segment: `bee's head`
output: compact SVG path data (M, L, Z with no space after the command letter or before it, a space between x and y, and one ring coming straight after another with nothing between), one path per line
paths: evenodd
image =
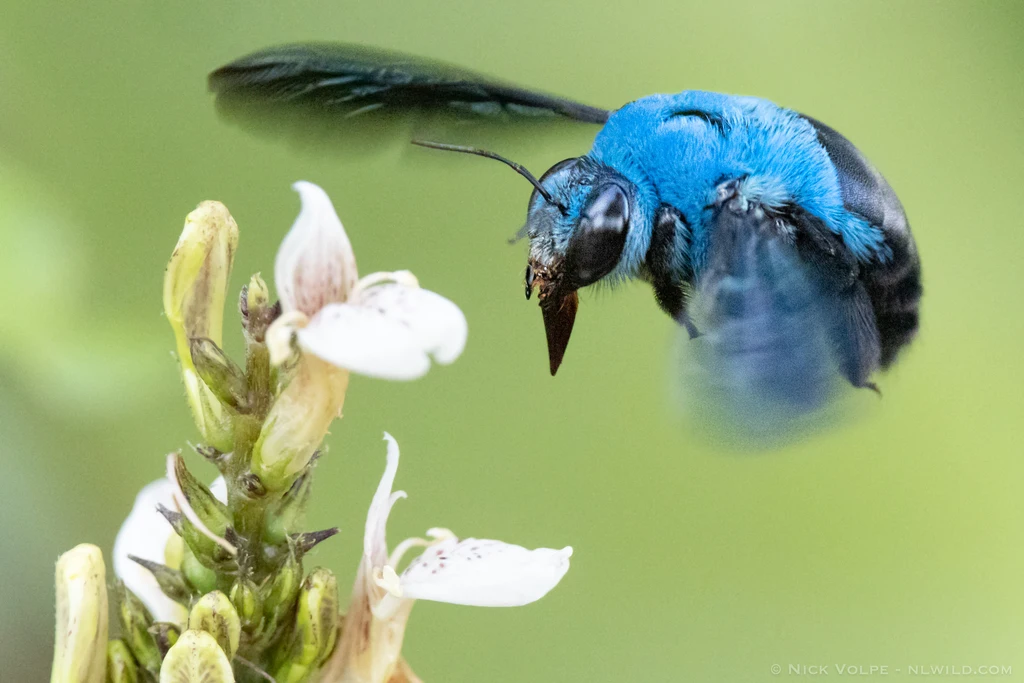
M633 194L634 185L616 171L588 157L568 158L552 167L538 180L523 166L489 150L414 139L413 144L430 148L472 154L500 161L514 169L535 187L529 203L527 222L517 236L530 238L530 253L526 274L526 295L529 299L533 290L538 289L547 337L551 375L555 374L561 362L570 337L578 305L577 290L598 281L613 271L620 262L626 243L634 201Z
M616 268L623 253L630 224L631 206L630 183L618 173L584 156L560 161L542 176L530 200L527 221L522 234L530 238L530 254L526 272L526 294L528 299L535 287L538 291L547 336L551 375L557 371L568 343L578 305L577 290L600 280Z

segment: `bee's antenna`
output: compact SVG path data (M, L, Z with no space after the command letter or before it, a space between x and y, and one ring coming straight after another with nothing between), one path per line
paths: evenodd
M491 151L473 147L456 145L422 140L411 140L412 144L423 147L441 150L472 154L496 160L506 164L529 181L536 189L546 202L558 208L563 215L568 215L567 207L553 198L551 194L544 188L534 175L523 166Z

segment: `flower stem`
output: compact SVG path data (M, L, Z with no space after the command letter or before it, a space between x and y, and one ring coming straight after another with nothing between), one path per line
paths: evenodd
M265 344L252 342L247 344L246 363L246 374L251 404L251 414L259 418L261 422L265 417L272 401L271 385L272 371L269 359L269 353Z

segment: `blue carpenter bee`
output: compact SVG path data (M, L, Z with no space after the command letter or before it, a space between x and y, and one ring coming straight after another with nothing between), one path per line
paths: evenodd
M877 389L870 379L875 371L888 368L916 333L921 290L919 257L902 206L887 182L847 139L819 121L760 99L696 91L642 97L612 112L510 85L466 70L392 52L345 45L313 44L274 48L248 55L211 73L209 83L223 111L241 111L254 102L325 113L335 131L353 130L357 121L416 113L510 122L545 117L603 125L588 154L559 162L538 179L524 168L490 151L431 142L417 144L490 157L512 166L535 186L521 235L530 239L525 296L537 289L546 332L551 374L555 374L564 356L577 311L579 289L598 283L638 279L651 283L659 306L698 341L701 364L723 403L745 417L769 414L803 415L825 404L838 376L855 386Z

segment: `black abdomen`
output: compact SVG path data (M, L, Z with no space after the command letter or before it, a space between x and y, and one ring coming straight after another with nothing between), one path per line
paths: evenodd
M919 322L919 305L922 293L920 262L913 241L900 240L889 245L892 250L892 257L887 263L868 266L863 273L863 280L874 309L881 344L880 366L884 369L891 365L900 350L910 342L916 334Z

